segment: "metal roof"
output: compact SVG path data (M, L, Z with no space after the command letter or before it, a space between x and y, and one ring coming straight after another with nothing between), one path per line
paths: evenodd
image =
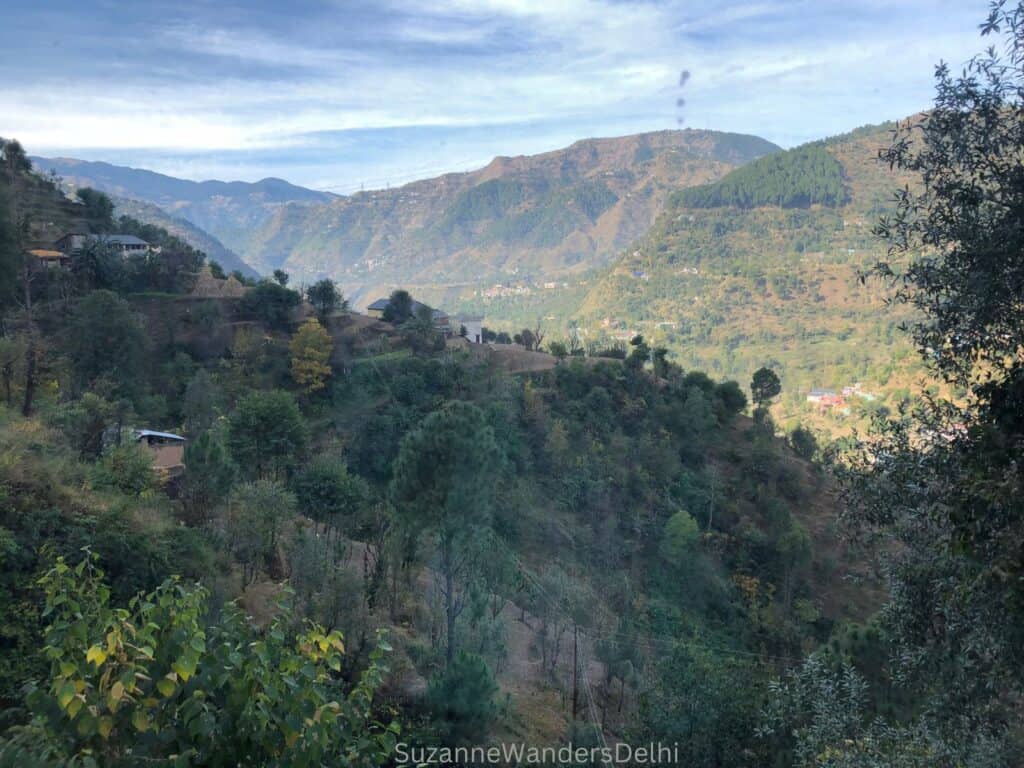
M144 429L137 429L133 430L136 440L145 437L155 437L183 441L187 439L176 434Z

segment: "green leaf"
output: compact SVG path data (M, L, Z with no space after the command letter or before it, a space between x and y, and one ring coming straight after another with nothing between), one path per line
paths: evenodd
M133 726L140 732L144 732L148 730L150 726L150 723L145 713L140 710L136 710L133 714L131 720Z
M96 732L97 724L97 720L87 709L78 720L77 727L77 731L80 736L84 738L90 737Z
M175 692L176 688L175 682L167 677L164 677L156 683L157 690L165 697L170 697Z
M70 718L74 720L84 703L84 697L76 695L68 704L66 708L67 713Z
M187 659L182 659L172 664L172 668L177 674L183 682L187 682L193 674L195 670L195 667L190 665Z
M70 702L76 694L75 686L69 681L65 681L60 687L57 692L57 700L60 707L66 710Z

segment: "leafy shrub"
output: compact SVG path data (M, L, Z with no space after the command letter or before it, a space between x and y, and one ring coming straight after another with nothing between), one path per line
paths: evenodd
M238 608L229 607L218 623L206 625L207 593L202 587L187 587L173 579L122 607L114 606L102 573L88 557L73 568L60 559L40 582L46 595L44 654L50 661L49 680L30 696L31 723L11 730L0 743L2 763L46 768L69 765L98 765L121 768L143 764L178 765L219 765L227 755L233 764L257 766L347 764L365 766L383 765L395 743L396 725L378 726L373 716L373 695L384 675L380 660L387 646L380 642L369 666L348 693L339 692L332 672L340 671L345 648L340 634L312 625L297 635L290 629L294 618L285 607L265 633L259 633Z
M98 488L115 488L128 495L139 496L154 488L157 483L151 454L136 443L127 443L107 451L92 469L92 484Z

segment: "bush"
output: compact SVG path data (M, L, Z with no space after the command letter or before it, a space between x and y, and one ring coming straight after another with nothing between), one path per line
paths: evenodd
M733 416L743 411L747 405L747 398L740 386L736 381L731 380L719 383L715 389L715 395L722 404L727 416Z
M370 656L370 663L355 682L343 690L336 680L345 652L341 634L313 624L296 633L294 616L285 606L265 633L256 629L240 610L230 605L214 623L207 623L208 594L204 588L171 580L122 606L114 605L102 574L89 558L72 567L62 559L39 581L46 597L44 655L50 662L49 679L29 696L32 721L8 732L0 742L0 763L45 768L61 766L220 765L228 755L230 764L308 766L346 763L363 766L384 765L394 744L395 726L377 723L372 699L383 678L383 642Z
M815 457L818 451L818 443L812 431L802 426L798 426L789 434L789 442L791 447L798 456L809 461Z
M152 457L145 449L135 443L129 443L114 448L103 455L93 469L92 478L93 485L98 488L114 488L128 495L139 496L155 487L156 481Z
M268 281L263 281L247 292L242 303L243 310L251 314L261 321L267 328L279 330L286 330L292 317L293 310L300 304L301 300L299 293L276 283Z

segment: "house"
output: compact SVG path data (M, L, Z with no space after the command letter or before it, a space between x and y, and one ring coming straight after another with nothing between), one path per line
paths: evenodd
M445 332L449 332L450 320L448 315L440 310L432 308L416 300L412 300L412 313L416 315L424 308L429 309L432 315L434 325L437 329ZM383 319L384 314L390 303L390 298L381 298L370 304L367 308L367 314L378 319Z
M817 403L820 410L823 410L831 408L836 409L844 409L846 406L846 399L841 395L832 394L823 396Z
M835 390L815 388L810 390L806 398L807 402L816 403L820 403L824 400L837 397Z
M59 250L39 249L32 249L27 252L35 261L36 265L45 268L62 268L68 266L70 259L69 255Z
M146 241L132 235L119 234L95 235L95 239L99 244L123 255L135 255L159 251Z
M460 315L455 318L455 329L460 337L462 334L462 328L466 329L465 338L472 343L479 344L483 342L483 316L467 315Z
M97 244L122 255L139 255L152 252L159 252L158 248L139 238L132 235L122 234L102 234L98 235L75 233L69 233L60 238L55 244L57 248L67 254L71 254L93 244Z
M148 449L153 455L153 468L162 474L173 476L180 474L184 471L184 449L187 438L174 434L145 429L136 429L132 431L132 438Z
M66 254L71 254L82 249L91 235L84 233L75 232L66 234L56 241L55 248Z

